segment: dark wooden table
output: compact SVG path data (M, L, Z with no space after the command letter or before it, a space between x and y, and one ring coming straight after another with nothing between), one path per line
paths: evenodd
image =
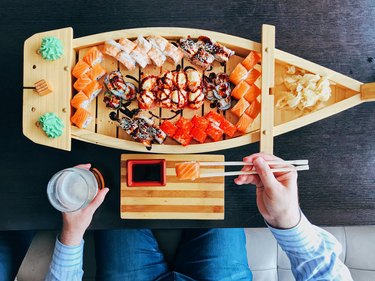
M171 26L200 28L222 32L250 39L259 42L262 22L276 25L276 47L342 73L363 82L375 82L375 29L373 22L375 15L375 5L373 1L284 1L203 1L199 0L181 1L58 1L54 4L49 1L2 0L0 11L1 57L1 90L0 121L2 131L0 145L0 176L0 230L29 229L47 229L60 228L61 215L51 207L46 197L46 185L51 175L61 169L80 163L92 162L103 170L111 191L103 205L97 212L91 228L149 227L157 228L208 227L254 227L265 226L255 204L255 190L252 186L236 187L231 178L226 179L226 217L224 221L151 221L147 220L125 221L119 218L119 196L120 154L129 152L73 141L71 153L34 144L22 135L22 75L23 43L26 38L37 32L69 26L74 27L74 37L127 28L154 26ZM275 138L275 154L287 159L309 159L311 170L299 175L299 190L301 207L313 223L321 225L346 225L375 224L375 103L367 103L308 126ZM237 160L258 150L258 143L238 148L216 152L225 154L227 160Z

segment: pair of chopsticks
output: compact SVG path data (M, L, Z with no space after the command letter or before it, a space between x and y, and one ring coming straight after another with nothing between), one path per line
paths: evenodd
M289 167L271 168L271 171L274 173L278 172L299 171L309 170L308 160L290 160L286 161L266 161L267 164L272 165L283 165L287 164L290 165L294 165ZM250 175L257 174L256 169L251 171L241 171L219 172L201 173L199 177L208 177L227 176L246 175ZM233 166L248 165L253 166L253 163L249 162L235 161L230 161L228 162L199 162L199 166Z

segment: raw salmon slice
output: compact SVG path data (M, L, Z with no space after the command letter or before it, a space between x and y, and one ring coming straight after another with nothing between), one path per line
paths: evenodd
M182 180L187 180L185 179L193 180L197 178L199 178L200 174L199 167L200 166L198 162L182 162L184 163L179 163L175 164L175 169L177 177L178 178Z
M71 118L71 122L79 128L86 128L88 125L93 119L92 115L86 110L82 108L78 108L74 115Z
M89 104L89 100L87 96L81 91L75 95L72 99L71 102L71 106L77 109L80 108L82 108L87 109L87 108Z
M238 100L240 99L250 91L250 86L247 82L243 81L241 81L232 91L231 93L232 97L233 97Z
M261 110L261 105L260 103L256 98L250 105L245 112L245 113L253 119L255 119L257 117Z
M238 131L239 131L243 133L247 133L248 129L251 125L253 121L253 119L249 116L247 114L243 114L238 121L236 125Z
M261 58L259 54L253 51L251 51L247 57L243 60L242 64L249 72L259 61L260 63Z
M248 74L248 70L240 63L239 63L232 72L229 77L230 81L234 84L236 85L240 83L240 81L244 80L247 76Z
M103 60L103 56L102 52L99 51L97 47L92 47L86 54L83 58L83 61L87 63L88 65L93 66L102 62Z
M239 117L241 117L244 113L246 110L250 105L244 98L241 98L235 105L231 110L232 113Z
M73 86L77 91L81 91L87 87L92 81L87 75L82 75L81 77L77 79Z
M254 84L256 80L260 77L261 74L262 73L257 70L258 69L254 69L249 72L247 77L246 77L245 81L250 85Z
M98 80L106 74L106 72L104 68L99 64L96 64L95 66L91 68L89 72L87 74L91 80Z
M243 97L245 99L250 103L254 101L261 93L260 87L259 89L255 84L252 84L250 87L250 88L245 94ZM245 83L247 83L246 81Z
M77 78L78 78L85 74L90 70L90 66L85 62L83 60L79 60L75 66L74 67L72 71L72 75Z

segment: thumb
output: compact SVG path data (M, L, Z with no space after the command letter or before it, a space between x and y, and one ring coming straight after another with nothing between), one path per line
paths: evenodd
M262 157L257 157L253 162L255 168L259 176L262 183L265 188L273 188L278 182L276 179L269 166L266 162Z
M107 193L108 193L109 189L107 187L100 190L99 191L95 197L92 201L87 207L87 210L88 208L90 212L94 213L97 209L103 202L105 198Z

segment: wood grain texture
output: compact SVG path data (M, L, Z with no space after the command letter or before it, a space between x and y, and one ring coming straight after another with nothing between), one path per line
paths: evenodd
M159 155L123 154L121 157L121 181L120 204L120 214L122 219L198 219L207 220L224 219L224 177L217 177L192 180L181 180L177 179L175 169L175 164L180 162L191 161L206 161L211 162L224 160L224 156L219 155ZM166 186L140 187L128 186L127 181L127 174L128 174L126 162L130 159L160 159L161 156L166 160ZM213 172L224 172L224 166L211 166L200 169L202 173Z
M249 186L235 186L232 176L225 179L225 220L219 220L147 220L122 220L119 215L120 203L120 154L128 152L125 146L118 150L73 140L71 153L35 144L22 135L22 65L23 41L39 31L55 29L70 25L74 28L74 38L107 31L138 27L161 26L177 26L218 31L260 42L260 28L263 23L274 24L277 30L276 48L303 58L363 82L369 83L375 81L375 32L372 20L375 16L375 2L370 0L354 1L284 1L262 1L252 0L216 1L214 6L211 1L190 0L186 1L116 1L110 2L101 0L86 2L84 10L81 2L69 0L61 2L55 2L51 10L51 2L37 1L3 0L0 12L0 31L4 38L0 47L4 55L0 57L1 64L7 68L2 73L1 93L5 100L0 105L0 124L6 131L0 141L1 169L0 230L33 229L61 229L61 214L50 206L46 193L46 185L49 179L56 171L82 163L90 162L103 172L110 191L101 207L95 212L91 229L142 227L157 228L222 227L255 227L266 226L256 207L255 187ZM364 103L333 116L278 136L274 140L274 154L286 159L309 159L310 171L298 174L299 198L302 210L315 225L350 225L375 224L375 141L375 103ZM226 160L234 161L259 150L259 145L255 143L232 149L223 149Z

